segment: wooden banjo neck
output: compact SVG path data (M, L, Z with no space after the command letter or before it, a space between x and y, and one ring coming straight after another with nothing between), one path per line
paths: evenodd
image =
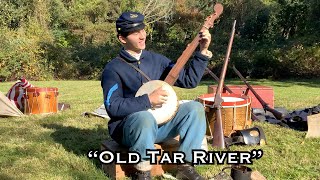
M148 110L154 117L158 124L163 124L167 122L172 119L172 117L176 114L179 104L175 91L172 87L176 81L178 77L179 73L190 57L199 44L199 40L202 38L198 35L187 47L179 58L174 66L171 70L168 75L164 81L159 80L155 80L149 81L141 86L137 92L135 96L139 96L152 93L156 89L160 87L168 92L168 100L160 106L154 107ZM219 17L222 12L223 8L221 4L216 4L214 7L215 13L207 17L205 22L200 32L202 32L206 29L213 27L214 20Z
M198 34L193 40L186 48L178 59L176 63L167 76L164 81L170 85L173 86L176 81L178 78L180 72L186 63L190 58L195 50L199 44L199 42L201 39L200 35ZM223 11L223 6L219 3L217 3L214 7L214 13L207 17L200 31L201 32L205 31L205 30L213 27L215 19L216 20L220 16Z

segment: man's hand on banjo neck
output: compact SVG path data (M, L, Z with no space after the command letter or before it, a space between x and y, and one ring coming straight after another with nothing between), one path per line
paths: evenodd
M200 53L209 58L213 57L212 56L212 52L208 50L211 40L211 35L208 30L206 30L201 33L198 34L200 34L200 38L201 38L199 42L200 48Z

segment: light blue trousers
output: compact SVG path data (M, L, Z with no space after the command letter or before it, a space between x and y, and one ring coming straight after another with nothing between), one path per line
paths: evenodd
M206 121L204 109L203 105L198 102L194 101L187 102L183 103L179 106L178 111L172 120L163 125L159 126L151 113L147 111L142 111L134 113L126 117L124 127L122 143L127 146L128 146L130 151L134 151L140 153L142 160L144 161L148 160L149 156L146 156L146 149L154 149L154 143L159 143L175 137L180 134L180 146L178 150L185 153L185 160L188 162L192 162L192 150L201 149L202 142L204 138L206 130Z

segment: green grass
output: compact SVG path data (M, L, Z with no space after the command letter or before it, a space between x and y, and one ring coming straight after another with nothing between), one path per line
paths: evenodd
M59 101L71 104L71 109L51 115L34 115L21 118L0 118L0 179L106 179L97 160L87 158L87 152L92 149L99 150L101 140L109 139L107 127L107 120L95 117L87 118L81 116L82 112L94 110L102 104L102 90L98 81L48 81L44 82L32 82L35 86L46 87L59 87ZM264 154L262 158L254 161L252 168L259 171L269 179L320 179L320 139L304 139L306 132L297 131L266 123L254 123L264 128L267 139L267 146L232 146L230 150L239 151L250 151L254 149L263 148ZM272 86L275 94L275 106L284 107L290 110L299 109L316 105L320 103L320 80L290 80L282 81L254 80L252 84ZM211 81L203 81L201 85L194 89L185 89L175 88L180 99L194 99L198 96L207 93L207 86L215 83ZM207 176L216 175L225 165L207 165L196 167L201 174ZM1 83L0 90L6 94L13 82ZM243 84L237 80L229 80L226 84Z

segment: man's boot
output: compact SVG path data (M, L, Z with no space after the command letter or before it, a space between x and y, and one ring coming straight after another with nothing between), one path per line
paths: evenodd
M204 180L204 178L199 174L198 174L193 166L188 164L184 164L182 165L178 165L177 168L178 171L177 172L176 178L180 180Z
M143 161L139 162L140 163L134 165L135 169L137 170L136 173L132 176L132 180L151 180L151 170L152 166L150 165L150 161Z
M150 171L138 171L132 176L132 180L151 180L151 175Z

